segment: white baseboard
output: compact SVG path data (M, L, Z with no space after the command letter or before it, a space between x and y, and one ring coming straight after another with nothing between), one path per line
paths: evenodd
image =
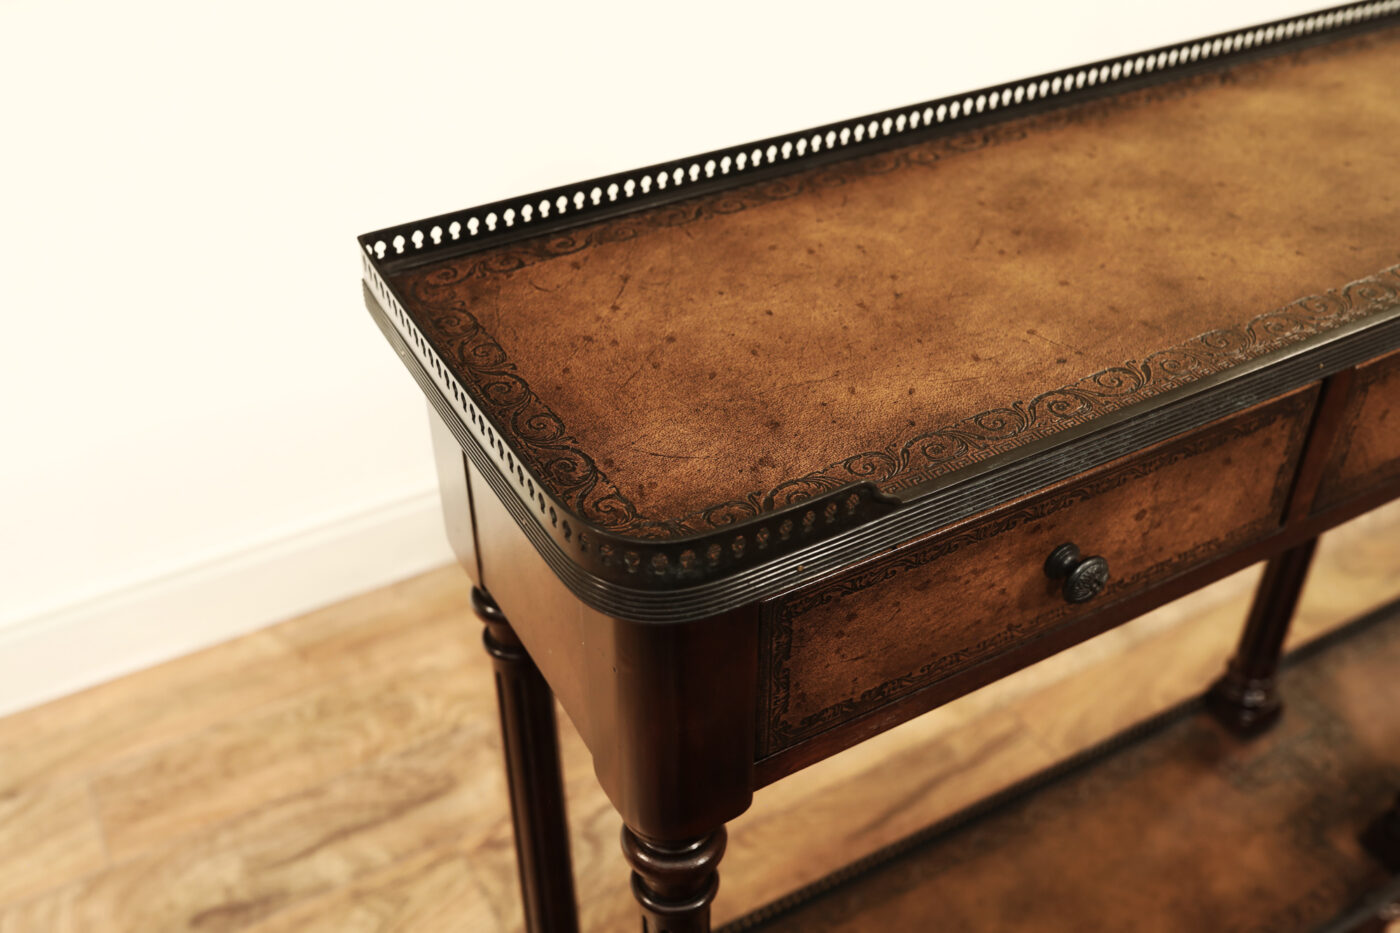
M0 630L0 715L30 707L453 561L444 530L437 493L432 489L304 529L72 605L23 619Z

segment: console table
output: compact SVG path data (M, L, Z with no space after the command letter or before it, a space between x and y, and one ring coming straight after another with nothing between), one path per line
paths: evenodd
M597 777L625 821L622 843L647 931L707 931L727 822L748 808L755 789L1254 562L1269 562L1238 650L1209 699L1219 719L1243 735L1266 728L1281 711L1273 680L1281 645L1318 534L1400 493L1400 0L1343 7L1074 68L394 227L360 237L366 305L430 401L448 537L469 575L495 665L527 923L532 932L577 928L553 721L555 696L591 750ZM1366 832L1373 851L1400 864L1400 810Z

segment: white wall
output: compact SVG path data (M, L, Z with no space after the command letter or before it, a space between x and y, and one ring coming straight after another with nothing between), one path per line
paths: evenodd
M0 265L4 300L0 379L4 474L0 489L0 712L27 705L450 560L437 519L423 403L360 305L355 234L441 211L1310 9L1311 4L1278 0L982 2L935 13L937 5L700 3L694 4L393 4L5 2L0 7Z

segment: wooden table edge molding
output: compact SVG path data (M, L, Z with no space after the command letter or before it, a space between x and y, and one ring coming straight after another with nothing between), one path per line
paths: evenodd
M1283 641L1319 533L1400 495L1400 265L1392 263L1252 311L1251 317L1088 374L872 452L857 447L840 462L736 499L674 498L705 503L685 515L642 504L522 375L534 362L514 359L470 312L454 262L493 276L630 237L634 217L665 228L681 217L733 214L726 197L788 197L785 179L860 163L870 178L924 145L966 151L969 137L1015 146L1026 120L1055 121L1102 101L1093 120L1115 120L1114 102L1140 92L1170 100L1282 55L1345 58L1400 21L1400 0L1375 0L1189 41L391 227L359 238L366 308L428 399L448 538L474 585L473 601L495 669L527 928L534 932L578 929L553 716L556 697L591 751L597 778L624 820L623 843L644 925L651 933L708 930L727 822L748 808L755 789L1257 561L1269 562L1236 655L1206 701L1218 718L1243 737L1266 730L1282 712L1274 682ZM1400 860L1400 808L1376 821L1366 842L1382 860Z

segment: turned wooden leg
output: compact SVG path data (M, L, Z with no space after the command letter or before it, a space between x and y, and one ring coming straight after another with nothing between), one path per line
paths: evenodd
M472 594L473 609L486 625L482 638L494 665L526 927L529 933L576 933L578 925L552 692L499 608L485 591L474 587Z
M1391 808L1371 823L1360 838L1368 852L1392 872L1400 872L1400 796L1397 797Z
M1225 674L1213 685L1206 698L1207 707L1222 724L1244 738L1262 733L1276 722L1283 708L1276 686L1276 676L1283 645L1316 545L1313 539L1282 553L1267 564L1236 653L1229 663Z
M710 905L717 891L719 882L717 868L725 848L727 836L724 827L700 838L676 842L666 842L644 838L625 825L622 832L622 847L626 858L633 871L631 878L632 890L642 909L643 933L710 933Z

